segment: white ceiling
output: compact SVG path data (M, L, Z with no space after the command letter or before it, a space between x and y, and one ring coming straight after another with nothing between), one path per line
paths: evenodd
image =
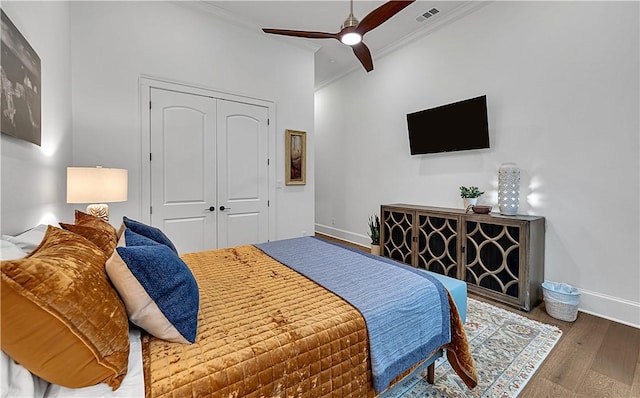
M270 28L319 31L334 33L339 32L342 24L349 14L350 1L340 0L296 0L278 1L250 0L220 1L202 0L200 7L250 29ZM415 38L423 36L446 24L451 23L476 9L484 3L479 1L441 1L419 0L404 9L383 24L365 35L364 41L371 51L375 70L377 59L401 45ZM272 35L276 40L282 40L317 50L315 54L315 88L322 86L357 68L362 73L367 73L356 58L351 48L333 39L312 39ZM360 21L370 12L385 2L383 1L355 0L353 5L355 17ZM429 18L418 18L434 8L440 11Z

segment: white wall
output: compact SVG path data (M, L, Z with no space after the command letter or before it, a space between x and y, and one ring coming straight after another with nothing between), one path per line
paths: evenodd
M68 220L66 200L66 167L71 161L71 90L69 18L68 4L56 2L25 2L3 1L2 8L18 29L34 49L41 60L41 101L42 145L40 146L2 134L0 139L1 151L1 201L0 222L2 234L15 234L41 223L55 223L59 220Z
M476 185L487 192L480 201L496 205L497 169L502 162L515 161L522 168L521 213L547 217L545 269L545 279L570 283L582 289L581 309L640 327L639 138L639 4L635 2L493 2L456 22L380 58L373 57L376 69L368 75L359 70L316 92L316 230L368 245L367 217L378 212L381 204L398 202L460 208L459 185ZM492 149L444 154L409 156L405 113L487 94Z
M174 2L71 2L72 39L74 164L80 166L100 165L129 169L129 202L110 204L113 221L125 216L141 218L140 200L141 172L139 78L142 74L275 102L276 106L277 158L277 180L284 181L284 129L308 131L308 184L302 187L276 189L276 238L298 236L304 231L310 235L314 227L313 135L314 65L313 51L288 45L284 41L268 37L259 31L253 32L239 28L209 13Z

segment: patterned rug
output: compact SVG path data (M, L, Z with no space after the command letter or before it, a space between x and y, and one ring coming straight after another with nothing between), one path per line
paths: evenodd
M419 369L379 397L381 398L454 397L497 397L504 398L517 396L560 338L562 333L557 327L534 321L509 311L469 298L465 327L478 373L478 385L470 391L451 368L447 360L441 357L436 363L434 386L426 382L426 367Z

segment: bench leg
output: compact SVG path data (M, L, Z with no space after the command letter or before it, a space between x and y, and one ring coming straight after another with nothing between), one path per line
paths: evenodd
M427 381L428 383L433 385L435 381L435 361L429 365L427 369Z

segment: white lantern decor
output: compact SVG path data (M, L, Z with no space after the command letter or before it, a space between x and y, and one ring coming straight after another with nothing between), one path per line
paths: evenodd
M515 215L518 213L520 188L520 170L515 163L505 163L500 166L498 176L498 198L500 213L504 215Z

